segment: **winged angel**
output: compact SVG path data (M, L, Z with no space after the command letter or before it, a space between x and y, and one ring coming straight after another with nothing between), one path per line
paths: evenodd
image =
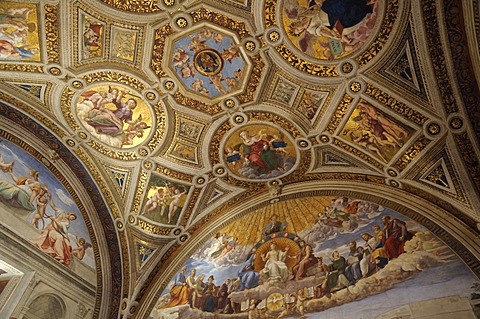
M284 12L285 16L290 22L287 31L291 37L298 37L297 47L303 52L310 56L330 59L347 54L361 45L366 41L373 31L378 9L378 0L309 0L306 6L300 5L298 0L286 0L284 4Z

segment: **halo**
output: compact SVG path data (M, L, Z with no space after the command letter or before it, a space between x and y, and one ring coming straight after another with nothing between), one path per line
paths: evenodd
M297 256L300 252L300 248L297 243L293 240L289 238L281 237L277 237L267 241L258 248L255 254L255 260L254 265L255 271L259 272L264 268L265 264L261 256L269 251L272 243L276 244L278 250L284 251L286 247L289 247L288 253L285 259L285 263L290 270L296 263L296 258L290 258L287 256Z

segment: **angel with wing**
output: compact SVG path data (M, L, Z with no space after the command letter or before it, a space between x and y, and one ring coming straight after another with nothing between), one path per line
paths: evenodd
M132 145L135 137L142 138L144 135L144 130L149 128L152 126L150 126L144 121L143 120L142 114L140 114L133 122L129 123L129 126L124 130L125 140L123 141L123 145Z
M82 260L84 257L87 249L92 247L93 246L89 243L87 243L85 238L79 238L75 237L75 241L77 245L77 247L73 249L72 250L72 254L79 259Z

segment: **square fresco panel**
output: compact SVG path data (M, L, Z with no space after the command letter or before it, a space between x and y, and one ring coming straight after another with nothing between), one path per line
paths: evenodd
M152 174L152 175L147 188L148 190L143 203L140 215L152 221L164 224L168 224L172 225L177 223L187 199L188 192L190 188L189 186L164 179L156 175Z
M82 28L81 32L82 36L82 41L81 50L83 59L100 58L104 55L105 29L105 23L104 23L86 15L81 15L81 24Z
M111 52L110 56L115 59L119 59L124 60L130 62L135 62L136 58L138 33L139 32L131 30L123 29L113 26L112 29Z
M410 128L398 123L369 103L363 100L358 103L356 108L348 120L340 135L344 138L360 146L368 153L380 159L385 162L389 162L394 156L413 135L413 130Z
M35 4L0 1L0 61L27 61L40 62L40 49L38 31L39 27L38 25L37 8Z

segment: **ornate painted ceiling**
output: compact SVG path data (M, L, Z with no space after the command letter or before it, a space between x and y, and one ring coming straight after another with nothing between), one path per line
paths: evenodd
M247 234L263 229L269 210L296 211L289 214L294 233L315 221L301 216L310 208L294 209L298 207L329 206L315 196L344 196L373 202L407 216L439 237L479 276L480 167L479 162L480 117L478 111L480 94L476 77L480 63L478 52L478 6L471 1L443 0L400 1L396 0L352 1L353 14L334 15L335 1L311 2L298 0L150 1L81 0L71 1L0 1L0 132L2 139L18 146L40 161L61 183L77 205L91 240L97 276L94 318L148 318L161 293L186 260L216 232L251 212L252 220L241 233L230 226L230 232L249 244L259 240Z

